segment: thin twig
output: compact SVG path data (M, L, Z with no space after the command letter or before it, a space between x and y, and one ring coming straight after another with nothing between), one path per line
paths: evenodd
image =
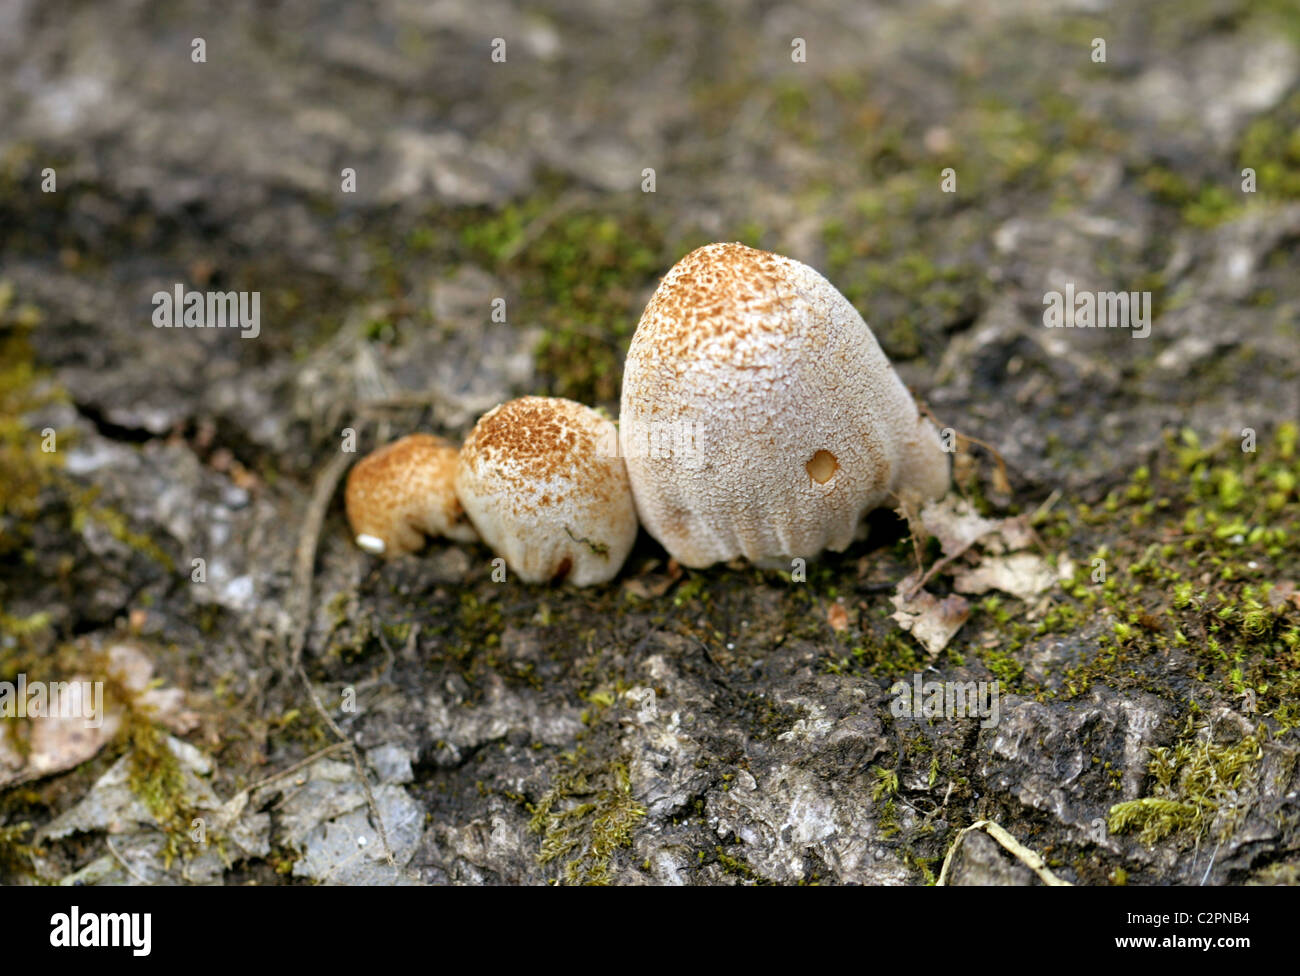
M1033 522L1041 517L1046 515L1060 498L1062 494L1060 489L1056 487L1050 494L1036 509L1031 515L1028 521L1031 527Z
M390 866L396 869L396 861L387 838L386 830L357 749L335 722L319 698L302 663L302 655L310 626L315 559L325 515L344 472L352 460L348 453L341 452L318 474L303 521L295 556L294 581L295 600L291 605L297 626L291 636L291 666L302 682L317 712L342 744L347 748Z
M1012 835L999 825L989 820L979 820L959 832L944 859L937 885L942 886L946 885L953 858L965 835L975 830L983 830L1049 886L1072 886L1070 882L1061 879L1049 869L1041 855L1019 843Z
M253 784L244 788L241 793L249 794L269 784L292 774L333 752L345 747L347 743L337 742L323 748L282 770L272 774Z
M110 837L106 836L105 839L108 849L127 872L131 876L143 884L150 885L150 882L135 871L115 848Z
M1210 857L1206 870L1199 885L1204 886L1207 882L1221 844L1216 844L1216 846Z
M934 423L940 429L952 429L957 439L980 446L989 451L996 463L1005 481L1009 484L1008 468L1002 455L993 445L981 439L962 433L949 425L944 425L924 403L918 400L918 410Z

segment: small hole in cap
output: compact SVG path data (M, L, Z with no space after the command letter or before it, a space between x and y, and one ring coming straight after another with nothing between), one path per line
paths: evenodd
M818 450L806 464L806 469L810 477L819 484L824 484L833 476L838 467L837 458L831 452L824 450Z

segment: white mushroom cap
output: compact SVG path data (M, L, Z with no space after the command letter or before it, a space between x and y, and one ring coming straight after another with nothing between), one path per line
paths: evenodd
M416 551L424 545L425 536L443 536L466 543L477 538L454 493L454 478L458 454L456 446L429 434L413 434L381 447L360 460L349 472L345 493L346 512L357 544L366 551L389 558Z
M620 422L628 470L641 522L681 564L695 568L740 556L765 564L847 547L864 512L884 503L916 505L947 492L950 465L932 423L924 419L859 313L824 277L800 262L737 244L712 244L689 253L668 272L643 313L630 347L624 372Z
M638 524L624 462L617 452L617 432L614 424L586 406L559 398L525 397L497 406L479 420L462 448L455 483L457 494L483 539L523 581L533 583L566 580L580 586L608 581L616 575L635 542Z

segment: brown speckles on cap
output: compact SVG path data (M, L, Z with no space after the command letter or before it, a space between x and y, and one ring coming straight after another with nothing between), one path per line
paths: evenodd
M708 344L717 344L720 351L740 358L746 350L746 341L764 333L775 341L800 324L790 313L794 296L784 268L787 259L734 242L700 247L683 258L666 275L643 314L642 322L653 321L655 346L667 357L698 354Z
M571 402L541 397L523 397L498 406L479 420L467 444L488 463L497 457L510 459L509 471L512 478L523 480L538 480L576 472L577 466L588 465L596 453L596 446L590 423L582 412L587 409Z
M864 511L898 496L935 497L947 489L948 464L932 425L919 417L916 406L859 314L826 279L802 263L737 244L713 244L689 253L665 275L640 320L625 365L620 421L626 429L662 422L703 431L696 455L666 457L628 452L627 467L641 521L678 561L693 568L743 555L753 561L774 562L847 546Z
M369 551L391 557L419 550L426 536L443 535L464 542L477 538L455 495L453 486L458 451L452 444L429 434L413 434L381 447L359 461L349 472L345 493L345 507L355 540Z
M609 580L617 573L634 542L638 525L624 462L618 454L616 429L610 421L581 404L559 398L525 397L498 406L480 419L462 449L456 476L456 491L483 539L523 581L538 583L559 579L581 586Z

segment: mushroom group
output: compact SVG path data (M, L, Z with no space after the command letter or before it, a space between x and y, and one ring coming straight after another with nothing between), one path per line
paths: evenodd
M567 581L581 587L614 578L633 546L639 523L681 564L696 568L739 557L767 566L849 545L864 513L886 502L914 508L947 492L949 462L934 426L924 418L858 311L820 274L798 261L733 243L707 245L686 255L663 278L640 319L625 362L619 427L588 407L563 398L523 397L498 406L481 417L461 449L428 435L413 435L378 450L355 465L347 484L347 512L358 546L387 558L415 550L429 534L467 541L479 536L525 582Z

